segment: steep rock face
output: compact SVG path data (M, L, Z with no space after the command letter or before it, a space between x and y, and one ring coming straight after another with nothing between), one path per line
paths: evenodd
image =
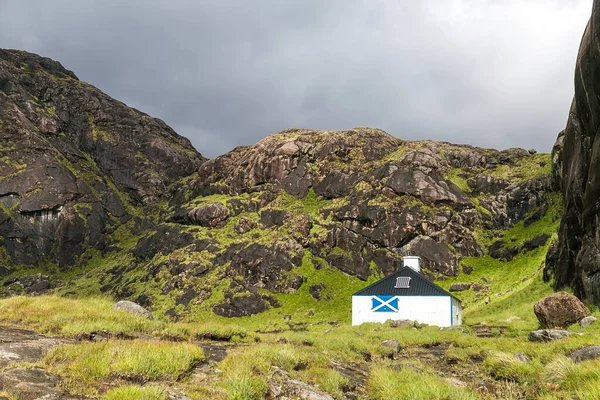
M572 103L566 128L559 136L553 152L555 162L554 175L558 178L557 185L562 189L564 200L564 211L559 232L559 240L551 249L547 258L546 279L554 275L557 289L567 286L572 287L577 297L600 305L600 225L598 221L600 209L600 135L597 130L600 123L600 82L598 78L600 70L600 32L598 28L600 21L600 1L594 1L592 15L582 39L575 70L575 95Z
M154 204L164 197L169 184L195 170L203 159L193 148L187 139L181 137L160 120L154 119L111 98L92 86L80 81L58 62L26 52L0 49L0 235L3 263L11 265L57 264L61 266L86 263L81 257L86 249L91 248L104 252L110 245L107 235L132 218L132 208Z

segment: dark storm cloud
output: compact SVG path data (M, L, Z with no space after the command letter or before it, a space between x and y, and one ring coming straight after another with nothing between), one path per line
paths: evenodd
M388 0L294 0L132 1L0 1L0 47L19 48L57 59L81 78L126 103L161 118L191 140L204 155L216 156L238 145L255 143L266 135L292 126L320 129L345 129L354 126L376 126L405 139L432 139L500 148L523 147L549 151L558 131L564 127L573 90L573 70L580 38L591 9L591 0L565 1Z

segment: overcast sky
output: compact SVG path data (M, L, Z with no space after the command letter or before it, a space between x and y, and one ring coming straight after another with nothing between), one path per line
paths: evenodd
M22 49L59 60L66 68L110 95L153 116L161 118L181 134L190 138L199 151L211 158L242 144L253 144L269 134L291 127L343 130L356 126L378 127L401 139L432 139L497 148L520 147L549 151L559 131L564 129L573 92L573 73L579 43L591 11L592 0L192 0L87 1L83 0L0 0L0 47Z

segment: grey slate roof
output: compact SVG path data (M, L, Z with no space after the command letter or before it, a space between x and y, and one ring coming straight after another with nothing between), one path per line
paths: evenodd
M387 295L404 296L450 296L458 300L455 296L441 288L425 277L411 268L405 266L392 274L368 286L353 294L353 296ZM397 277L410 277L410 287L401 289L395 288Z

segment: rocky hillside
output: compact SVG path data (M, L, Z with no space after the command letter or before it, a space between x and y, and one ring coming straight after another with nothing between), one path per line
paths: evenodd
M178 199L172 222L224 229L230 224L240 238L257 226L263 235L270 230L280 232L275 238L295 239L292 253L308 249L311 255L347 273L366 279L373 270L372 262L385 274L396 270L400 255L417 254L423 256L425 270L432 275L457 275L459 257L483 255L485 249L476 240L477 231L508 228L530 215L534 219L544 214L546 204L544 196L550 187L547 156L516 149L501 152L434 142L408 142L397 139L380 130L358 128L344 132L290 130L268 137L254 146L237 149L202 165L197 175L183 189L191 191ZM235 224L228 220L243 213L249 213ZM272 242L267 240L264 247L272 247Z
M33 266L47 269L53 265L64 271L73 266L85 264L84 254L89 248L104 253L116 250L113 243L106 236L128 221L142 229L139 209L163 201L168 185L195 170L204 160L185 138L178 135L162 121L152 118L113 99L92 86L80 81L58 62L21 51L0 50L0 229L2 273L7 275L7 266Z
M575 94L570 111L566 128L559 136L555 149L557 185L561 188L564 198L564 211L559 233L559 240L550 253L547 261L546 278L554 277L557 288L568 286L572 287L576 296L600 306L600 225L598 221L600 210L600 135L597 128L600 123L600 81L597 76L600 69L600 33L597 28L600 18L600 1L594 1L592 16L584 33L576 63L575 74Z
M555 225L552 219L561 204L553 191L550 156L520 149L501 151L426 141L404 141L377 129L357 128L340 132L291 129L267 137L253 146L240 147L207 162L191 145L162 122L130 108L82 82L56 62L23 52L0 51L0 224L3 293L38 292L55 286L62 295L106 294L130 299L175 318L186 316L247 316L266 312L295 312L294 304L332 304L331 308L367 282L397 269L402 255L417 254L424 259L424 272L434 279L459 279L477 269L479 259L502 264L547 245ZM531 229L528 237L519 237L514 230Z
M460 268L460 259L485 256L508 261L520 254L546 245L550 235L542 230L529 242L503 240L503 232L516 225L529 226L553 213L559 205L551 188L549 155L514 149L499 151L427 141L405 142L377 129L356 128L345 132L317 131L293 129L270 136L253 146L237 148L227 154L205 162L195 174L175 184L166 222L142 235L127 256L128 265L109 269L102 273L97 270L78 283L92 288L97 280L101 283L100 290L131 298L173 316L195 315L246 316L276 309L289 303L314 304L331 301L330 308L341 307L349 295L374 277L390 273L399 267L401 255L418 254L423 257L425 273L438 280L473 272L473 263Z

